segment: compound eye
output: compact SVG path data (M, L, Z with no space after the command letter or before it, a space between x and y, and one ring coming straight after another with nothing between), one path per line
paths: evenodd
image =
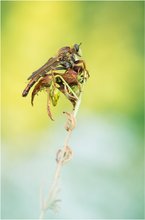
M74 46L76 52L80 51L79 50L79 46L80 45L76 44Z

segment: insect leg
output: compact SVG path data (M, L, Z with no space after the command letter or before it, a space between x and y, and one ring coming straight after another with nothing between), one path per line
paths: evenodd
M67 70L67 68L62 66L58 67L56 67L55 70Z
M76 67L80 67L80 69L78 69L78 73L82 68L82 72L85 72L87 76L88 79L90 76L88 70L86 69L86 65L84 61L82 60L77 60L76 62L75 60L75 65Z

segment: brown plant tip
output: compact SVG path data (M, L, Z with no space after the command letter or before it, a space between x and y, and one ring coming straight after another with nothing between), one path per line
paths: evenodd
M76 126L76 120L73 114L73 113L64 112L62 113L66 114L67 118L67 121L65 127L66 131L68 131L68 132L73 130Z

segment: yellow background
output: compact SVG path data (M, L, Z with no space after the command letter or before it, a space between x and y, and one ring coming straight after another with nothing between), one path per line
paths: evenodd
M74 1L68 2L26 1L18 2L15 1L7 2L2 1L2 6L2 150L4 161L3 166L4 172L8 175L4 179L3 216L8 218L13 217L26 218L37 217L33 209L26 214L24 210L28 208L27 205L23 204L24 200L21 196L21 190L14 193L14 187L21 189L21 184L18 180L21 169L17 173L15 169L17 167L26 166L28 158L32 162L37 151L38 162L35 169L40 169L39 157L39 153L43 154L46 149L52 147L56 144L60 146L62 145L65 132L63 126L65 122L65 118L62 113L64 111L71 111L72 106L62 95L56 107L52 107L53 116L56 122L51 122L47 115L46 108L46 92L42 92L36 97L33 108L30 103L30 93L25 99L21 95L23 90L27 84L27 79L30 74L44 64L50 57L55 55L58 49L64 46L71 46L75 43L83 42L81 47L84 59L91 76L86 85L83 93L83 97L78 116L78 127L75 132L74 139L76 144L84 138L84 133L89 135L85 137L89 144L85 149L93 145L99 151L102 141L106 139L107 132L104 132L106 128L106 122L108 131L112 131L111 136L113 144L117 135L120 145L120 149L124 149L121 155L127 155L126 162L129 161L123 171L135 169L136 173L128 180L127 184L130 184L138 178L138 182L133 187L131 195L136 192L134 198L130 197L129 204L124 211L117 211L112 200L112 206L105 211L105 202L106 194L100 195L103 199L102 205L95 206L95 198L93 204L100 212L91 211L94 218L112 218L115 216L117 218L140 218L143 216L142 201L142 195L143 189L142 180L143 142L142 144L143 132L143 63L144 59L143 30L143 2L80 2ZM93 178L98 172L97 160L94 158L90 163L94 170L91 174L88 170L84 179L79 182L80 186L88 179ZM69 200L70 205L67 209L71 211L68 215L63 213L61 217L73 217L72 213L75 209ZM105 170L104 175L108 176L103 180L109 185L109 171ZM100 130L103 138L98 142L94 140ZM46 162L47 158L42 156L41 166L42 170ZM126 177L123 173L121 177L126 190ZM16 196L15 201L16 205L12 204L13 200L9 198L9 192L12 197ZM130 151L126 151L126 147L130 142L130 146L134 146ZM91 210L91 196L87 205L88 210ZM89 193L90 184L86 184L85 190ZM82 215L78 213L75 217L83 216L84 206L82 209ZM51 146L47 146L47 140L51 140ZM90 158L92 157L94 150L90 149ZM121 166L124 167L124 157L122 157ZM105 143L107 149L113 145ZM67 172L75 172L74 167ZM131 151L136 155L136 158L132 157ZM69 177L64 180L69 184ZM103 168L105 161L99 165ZM13 174L13 179L10 178L9 173ZM29 186L23 188L28 192ZM82 150L81 154L83 155L83 147L79 146ZM77 163L77 154L74 159ZM30 169L27 167L28 170L24 169L24 173ZM118 128L118 134L114 133ZM121 154L117 150L116 155ZM4 183L9 181L8 186ZM75 193L72 185L71 190ZM96 191L96 198L99 196ZM85 160L82 155L81 160ZM20 184L16 187L16 182ZM111 169L114 170L114 164ZM17 210L18 203L20 206ZM115 181L112 176L113 183Z

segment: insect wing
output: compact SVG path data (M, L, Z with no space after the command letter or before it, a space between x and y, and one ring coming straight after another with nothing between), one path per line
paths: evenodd
M29 78L28 79L28 80L32 79L37 75L38 75L42 76L46 74L46 72L51 71L49 70L53 69L53 67L57 66L59 62L57 58L58 57L51 57L44 65L37 70L33 72Z

